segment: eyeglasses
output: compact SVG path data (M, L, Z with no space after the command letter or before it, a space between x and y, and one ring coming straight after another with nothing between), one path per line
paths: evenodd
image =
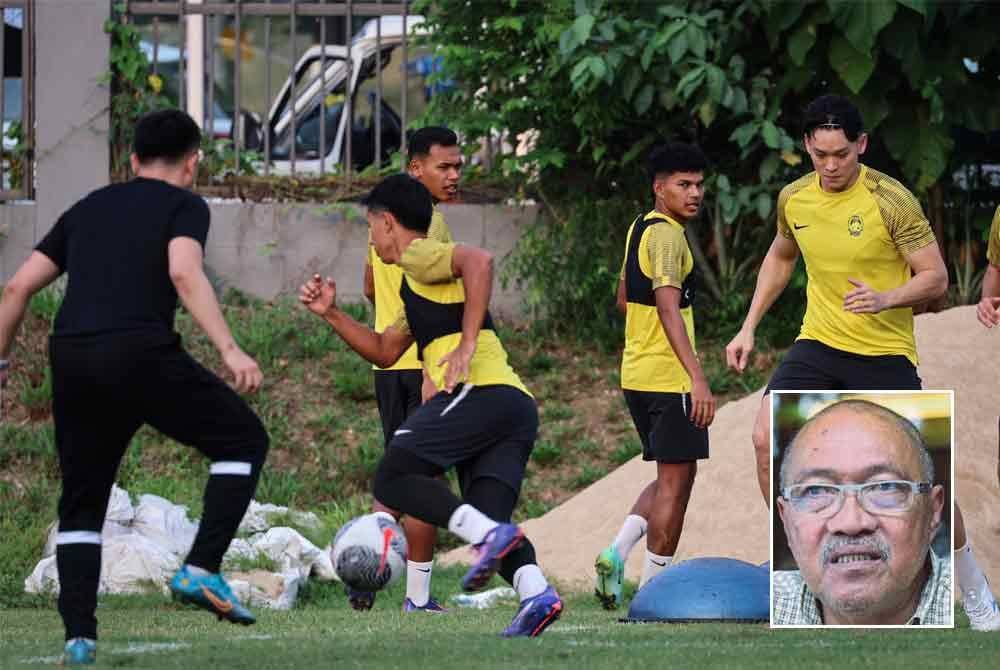
M811 514L820 514L826 517L832 516L841 510L846 492L852 492L863 509L872 515L891 515L906 512L913 506L917 495L929 492L933 486L929 483L898 480L868 482L861 484L804 484L794 485L783 489L781 493L796 512Z

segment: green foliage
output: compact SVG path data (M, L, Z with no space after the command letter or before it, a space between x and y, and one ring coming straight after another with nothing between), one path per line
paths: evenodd
M218 140L205 135L201 142L202 158L199 164L199 176L206 175L210 178L223 177L230 174L245 176L257 175L257 166L261 164L263 157L261 153L256 151L242 150L239 154L238 166L234 142L229 139Z
M4 148L0 157L4 164L4 170L8 176L10 189L15 190L24 187L25 160L28 156L28 150L21 121L12 121L3 133L3 139L13 141L13 145L10 149Z
M1000 127L1000 43L995 38L994 4L985 0L946 2L930 0L679 0L669 3L580 0L469 2L462 0L423 0L415 10L428 14L429 41L438 46L447 76L464 84L432 101L429 115L476 137L500 138L499 169L528 179L549 211L544 219L524 237L509 275L526 283L528 304L543 332L609 341L619 325L611 300L626 223L650 205L640 158L657 142L674 138L698 141L711 160L703 219L690 236L708 307L742 319L733 306L745 307L759 263L774 235L774 202L781 186L804 172L810 163L801 148L799 123L804 105L823 92L847 95L857 102L871 135L869 155L875 167L896 176L922 196L939 187L957 167L978 158L976 143L957 144L953 137L955 127L983 133ZM938 234L962 236L961 228L942 228L943 208L928 208ZM530 138L527 151L514 155L515 138Z
M104 29L110 36L109 69L102 77L102 82L111 86L109 139L111 159L110 169L113 179L120 180L127 179L131 172L129 157L133 145L135 123L144 113L170 106L167 98L161 94L163 83L159 76L149 74L149 62L140 48L140 33L128 23L124 5L115 5L112 16L105 24Z
M638 209L617 199L571 205L564 219L553 209L523 231L514 252L505 265L502 276L505 285L516 283L522 288L534 327L540 332L561 335L571 334L582 339L594 341L608 348L618 347L624 323L614 307L625 232ZM543 358L535 362L544 366Z

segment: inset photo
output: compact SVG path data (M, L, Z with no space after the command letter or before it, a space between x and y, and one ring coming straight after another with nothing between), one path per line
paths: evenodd
M847 627L912 626L953 628L954 596L952 582L954 460L953 443L953 391L837 391L775 392L771 394L772 462L771 627Z

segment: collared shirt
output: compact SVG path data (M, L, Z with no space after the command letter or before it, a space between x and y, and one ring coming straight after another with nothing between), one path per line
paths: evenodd
M785 571L773 572L774 591L771 618L772 625L824 625L819 601L807 586L800 571ZM933 551L929 551L931 559L931 573L922 590L916 611L905 625L951 625L953 620L952 571L951 561L940 559Z

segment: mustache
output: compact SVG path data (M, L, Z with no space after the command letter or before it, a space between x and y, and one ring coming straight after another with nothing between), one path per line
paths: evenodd
M841 538L833 538L825 542L822 547L821 554L822 565L828 565L832 560L834 553L844 549L864 549L877 554L881 560L887 560L891 554L891 548L881 536L872 536Z

